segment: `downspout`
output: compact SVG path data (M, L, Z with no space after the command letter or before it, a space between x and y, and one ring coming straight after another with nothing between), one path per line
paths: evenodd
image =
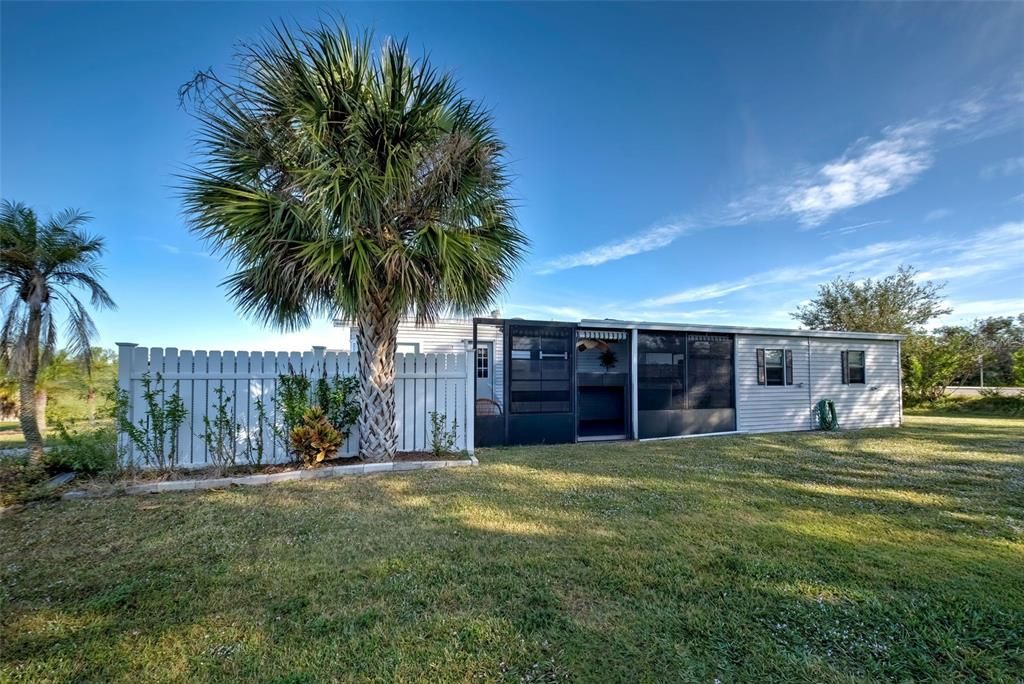
M814 430L814 417L813 386L811 372L812 367L811 362L811 358L812 350L810 337L806 337L807 347L807 361L808 383L809 426L810 430Z
M902 369L901 346L901 340L897 339L897 344L898 383L899 411L899 427L903 427L903 411L902 382Z
M740 335L733 334L732 339L733 343L732 364L732 384L733 400L734 420L733 431L738 432L740 419L740 402L738 390L738 381L739 363L738 359L739 353L739 345Z
M639 439L638 432L638 331L635 326L630 329L631 340L630 369L630 396L631 430L632 438L635 440Z

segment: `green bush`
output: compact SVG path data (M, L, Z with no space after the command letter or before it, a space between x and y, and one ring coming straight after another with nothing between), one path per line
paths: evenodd
M453 420L450 429L446 428L447 422L447 417L444 413L432 412L429 415L431 423L431 452L434 456L439 458L455 452L455 445L457 441L457 431L458 427L457 420Z
M48 479L48 474L42 465L29 463L27 458L0 457L0 506L7 506L43 498L47 496L49 492L43 486Z
M91 475L115 470L117 466L117 430L111 425L104 425L97 427L70 428L60 423L56 427L58 434L58 442L48 450L44 458L44 463L50 470L71 470L78 473Z
M306 467L313 467L325 460L331 458L336 454L344 439L344 435L332 426L321 407L314 407L307 410L300 424L292 428L290 435L291 446L294 452L299 455Z
M1018 416L1024 415L1024 390L1010 395L997 395L989 394L977 397L970 397L946 395L934 400L907 404L908 411L915 413L943 413L988 414Z
M307 376L290 369L289 373L279 376L275 400L281 422L272 427L275 436L290 449L291 454L305 460L304 454L295 447L293 437L296 430L304 426L310 411L316 409L331 427L340 434L343 441L358 417L360 410L358 402L359 381L356 377L328 376L325 371L315 383Z

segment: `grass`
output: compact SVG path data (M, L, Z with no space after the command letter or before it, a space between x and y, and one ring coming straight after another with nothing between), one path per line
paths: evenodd
M288 484L263 488L36 505L0 519L0 681L492 681L871 681L883 679L1019 681L1024 668L1024 420L1008 418L912 416L903 430L789 434L481 451L479 468Z
M21 448L25 447L25 441L18 421L0 421L0 450L8 449ZM52 427L44 438L44 444L48 445L52 443L52 438L53 432Z

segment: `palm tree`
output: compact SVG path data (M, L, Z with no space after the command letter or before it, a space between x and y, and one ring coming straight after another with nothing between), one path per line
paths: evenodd
M19 383L20 424L32 459L37 460L43 456L43 441L37 417L36 390L41 365L46 366L53 358L57 342L58 304L66 314L69 351L88 364L91 358L90 340L95 334L95 326L84 304L76 295L76 290L83 289L90 295L91 305L96 308L114 308L114 302L98 280L103 273L98 261L104 250L103 238L89 236L82 230L89 216L67 209L41 224L34 211L21 204L4 201L0 206L0 299L4 306L2 327L0 331L0 361L17 376Z
M497 138L491 116L463 97L450 76L436 71L424 60L411 60L404 43L386 41L375 55L368 36L356 41L343 26L322 24L314 30L275 28L265 42L243 46L238 82L226 83L207 71L185 86L182 94L194 98L202 160L184 179L182 192L193 229L236 267L225 283L240 311L284 330L305 327L314 317L340 315L356 323L362 409L358 421L361 454L375 460L390 459L397 449L394 389L394 358L399 319L409 314L425 325L445 311L464 315L484 310L505 286L521 258L527 240L516 226L504 162L504 144Z

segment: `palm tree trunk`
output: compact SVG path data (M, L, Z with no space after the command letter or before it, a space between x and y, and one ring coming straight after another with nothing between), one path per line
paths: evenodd
M37 422L40 433L45 436L47 425L46 410L48 402L48 392L44 389L40 389L35 393L36 413Z
M398 325L398 316L388 311L387 306L367 306L357 320L357 337L360 377L360 397L361 409L358 421L360 454L369 461L385 461L393 459L398 447L395 401L395 355Z
M25 439L31 462L40 462L44 454L43 447L43 440L37 417L36 392L36 385L39 367L39 337L43 315L38 307L30 308L26 339L24 339L26 359L24 371L20 379L19 395L20 401L20 411L19 415L22 432Z

